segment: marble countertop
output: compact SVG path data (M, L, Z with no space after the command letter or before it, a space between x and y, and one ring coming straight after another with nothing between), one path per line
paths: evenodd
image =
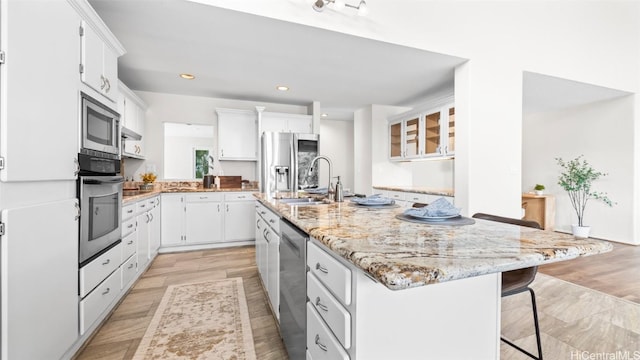
M290 221L334 252L392 290L398 290L470 277L566 260L611 251L612 246L609 242L593 239L575 239L572 235L523 227L477 219L473 225L457 226L417 224L396 219L395 215L403 213L402 207L379 209L356 207L348 201L314 206L291 206L266 197L262 194L254 194L262 203Z
M373 186L374 189L381 190L408 192L426 194L445 196L454 196L454 192L453 189L435 188L424 187L414 186Z

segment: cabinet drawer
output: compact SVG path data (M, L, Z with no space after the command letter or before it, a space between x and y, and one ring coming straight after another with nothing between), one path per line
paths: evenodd
M122 220L123 222L131 218L135 217L136 211L136 203L129 203L131 204L124 205L122 209Z
M228 193L224 194L224 201L254 201L255 199L251 193L249 192L245 192L241 193Z
M122 243L120 243L102 255L80 269L80 296L84 297L110 274L119 267L121 263Z
M405 195L403 192L393 191L386 191L386 196L395 200L399 200L402 201L405 199Z
M218 202L222 201L223 197L222 194L218 193L208 192L202 192L204 193L199 193L187 194L186 196L186 200L188 203L201 202Z
M123 263L121 267L122 279L121 288L124 289L134 278L137 272L137 256L132 255Z
M156 196L147 200L146 199L147 205L147 210L152 209L157 206L159 205L159 196Z
M80 303L80 335L84 334L89 327L96 321L105 310L117 297L120 293L121 287L121 273L119 269L112 273L109 277L96 288L84 299Z
M271 228L279 235L280 233L280 226L279 228L280 221L280 217L265 206L258 202L256 202L257 206L257 211L260 215Z
M349 355L341 346L321 319L313 306L309 303L307 303L307 348L311 356L314 360L349 360Z
M127 220L122 223L122 227L121 234L123 238L134 232L136 229L136 218L134 217Z
M147 200L142 200L136 203L136 213L138 214L143 213L147 211L153 207L151 206L150 206Z
M405 200L412 203L422 203L427 204L431 201L428 201L428 196L427 194L413 193L405 193Z
M122 259L127 259L136 252L137 248L137 233L134 232L122 239Z
M351 318L350 314L324 287L311 273L307 273L307 294L311 304L326 323L342 346L348 350L351 346Z
M311 270L309 270L320 282L345 305L350 305L351 301L351 271L330 255L312 242L309 242L307 258L307 264Z

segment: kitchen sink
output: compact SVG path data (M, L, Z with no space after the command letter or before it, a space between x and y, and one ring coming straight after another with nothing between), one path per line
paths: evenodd
M320 205L327 204L327 203L321 200L316 199L312 198L287 198L283 199L279 199L279 202L287 204L291 206L305 206Z

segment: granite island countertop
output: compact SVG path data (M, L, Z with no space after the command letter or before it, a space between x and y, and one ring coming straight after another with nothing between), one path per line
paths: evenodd
M473 225L458 226L417 224L396 219L395 215L403 213L402 207L381 209L356 207L348 201L314 206L292 206L267 197L263 194L254 194L259 201L291 222L332 251L392 290L398 290L555 262L611 251L612 246L609 242L593 239L576 239L571 235L476 219Z

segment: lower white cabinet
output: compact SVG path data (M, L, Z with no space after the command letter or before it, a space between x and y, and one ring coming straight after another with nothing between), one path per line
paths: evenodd
M500 274L490 274L409 289L393 291L373 280L360 269L334 254L313 238L308 242L307 265L307 359L348 359L352 360L405 359L499 359L499 347L496 341L499 337L500 325L495 318L499 318L500 302ZM402 336L391 336L381 329L402 329ZM464 339L464 346L460 346L460 339Z
M78 226L76 206L76 198L32 206L4 209L1 213L1 220L5 227L5 233L1 236L0 249L2 256L0 263L0 282L3 288L0 293L2 332L0 348L3 359L60 359L76 340L78 335Z
M112 248L95 259L83 267L79 269L80 278L79 287L80 293L80 297L83 298L88 294L110 274L114 272L121 264L122 260L122 243Z
M191 192L187 193L163 193L161 197L161 247L192 246L202 246L241 241L250 241L255 238L256 232L254 224L255 214L255 201L250 192Z
M143 270L147 264L149 260L149 230L150 226L149 221L149 217L146 211L140 212L142 210L138 206L137 225L137 239L138 237L137 245L138 243L137 252L138 266Z
M255 229L256 255L256 261L260 277L267 292L269 302L277 320L279 320L279 269L280 265L279 250L280 243L279 226L279 217L256 200L255 205L255 211L256 225ZM274 224L278 226L270 226Z
M137 204L137 234L138 240L138 265L140 269L144 269L148 263L156 254L159 247L160 227L160 218L159 214L160 210L160 196L155 196L150 199L141 200Z
M255 198L249 193L224 194L224 205L225 209L224 220L224 241L244 241L254 239L255 233L252 227L247 225L253 223L255 218Z
M209 193L195 193L186 195L186 203L185 244L191 244L214 243L222 241L222 194L211 192Z
M98 320L100 316L110 304L112 304L120 294L121 286L121 269L119 268L112 273L86 297L80 301L80 334L84 334L91 325Z
M135 255L131 255L121 266L122 280L121 286L123 290L127 289L132 282L135 278L137 273L137 258Z

